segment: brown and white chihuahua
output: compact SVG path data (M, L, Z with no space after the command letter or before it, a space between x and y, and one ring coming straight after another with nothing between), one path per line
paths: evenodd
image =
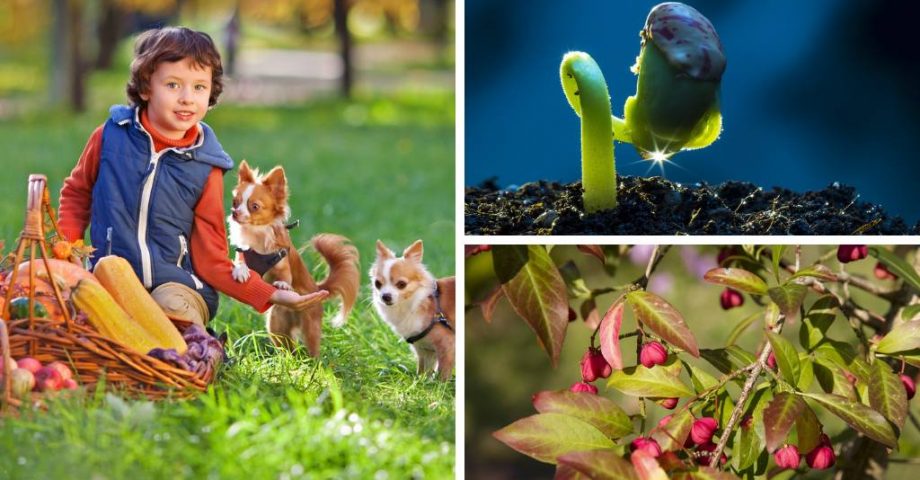
M418 240L410 245L399 258L378 239L376 246L377 256L369 274L373 285L373 303L380 316L392 327L395 332L409 343L418 360L418 375L436 370L441 380L450 380L455 361L455 277L436 279L422 263L423 249L422 241Z
M333 234L318 234L311 239L311 243L329 265L329 275L317 285L291 239L285 223L290 215L287 181L282 167L276 166L262 177L243 160L240 165L237 184L233 191L232 213L228 218L231 244L237 247L233 277L237 282L248 281L251 268L277 288L294 290L301 295L323 289L330 292L330 298L337 296L341 302L341 308L332 321L333 326L343 325L355 302L359 286L358 250L345 237ZM274 344L293 349L295 339L299 339L306 345L311 356L319 356L323 310L322 303L301 311L275 305L266 313L267 327Z

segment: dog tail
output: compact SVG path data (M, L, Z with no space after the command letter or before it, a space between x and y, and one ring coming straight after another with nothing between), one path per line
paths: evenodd
M359 254L357 248L350 244L349 240L343 236L332 234L318 234L311 239L312 245L324 258L329 267L329 273L325 279L319 283L318 288L328 290L332 296L338 296L341 301L341 308L331 322L333 326L338 327L344 324L356 300L358 294L360 274L359 269Z

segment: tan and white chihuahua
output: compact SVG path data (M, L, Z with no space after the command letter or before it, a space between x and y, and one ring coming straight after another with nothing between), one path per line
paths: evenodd
M377 256L369 274L373 285L373 302L378 313L392 327L395 332L409 343L417 358L419 375L436 370L440 380L450 380L455 362L455 277L436 279L422 263L423 249L422 241L418 240L410 245L399 258L378 239L376 246Z
M358 250L345 237L333 234L318 234L311 239L311 243L329 265L329 275L317 285L291 239L285 223L290 215L287 181L282 167L276 166L262 177L243 160L240 165L237 184L233 191L232 213L228 218L231 244L237 247L233 277L238 282L247 282L251 269L278 288L290 289L304 295L322 289L330 291L330 298L337 296L341 302L340 310L331 322L335 327L343 324L355 302L359 286ZM299 339L306 345L311 356L319 356L323 310L322 303L301 311L274 305L266 314L267 328L274 343L293 350L295 339Z

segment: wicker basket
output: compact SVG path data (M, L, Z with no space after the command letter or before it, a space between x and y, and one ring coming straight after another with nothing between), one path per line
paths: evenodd
M71 311L58 286L52 280L53 294L46 294L60 309L60 318L35 318L33 307L37 294L35 290L35 270L30 267L28 271L29 279L24 294L28 296L30 316L8 322L11 298L16 290L17 266L23 262L27 251L28 260L36 260L36 251L48 270L48 252L45 229L57 236L57 226L51 206L45 176L32 174L29 178L25 226L19 238L2 310L0 310L0 346L4 360L4 382L0 408L18 407L23 399L13 397L11 386L11 358L33 357L43 363L59 360L70 366L75 373L75 378L81 386L92 388L104 377L105 387L132 396L146 397L152 399L187 398L205 390L216 374L210 369L200 376L135 351L116 341L103 336L90 324ZM182 332L190 326L189 322L172 320ZM32 400L40 399L39 394L33 394Z

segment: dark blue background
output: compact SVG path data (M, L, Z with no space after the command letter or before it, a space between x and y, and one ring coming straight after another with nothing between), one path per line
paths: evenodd
M725 47L728 64L722 83L723 134L719 140L707 149L678 153L664 172L667 179L685 183L733 180L749 181L767 189L778 185L798 192L820 189L835 181L855 187L863 200L878 204L912 224L920 219L920 160L916 150L920 125L920 2L853 0L700 0L689 3L713 21ZM579 121L567 103L561 90L558 71L561 55L570 50L584 50L595 58L608 81L614 114L621 117L625 98L635 93L635 77L629 70L639 52L639 33L654 1L572 0L466 0L466 73L465 86L466 184L474 185L495 176L501 186L542 179L570 182L580 178ZM619 175L658 175L657 166L651 173L631 145L616 143L616 162Z

